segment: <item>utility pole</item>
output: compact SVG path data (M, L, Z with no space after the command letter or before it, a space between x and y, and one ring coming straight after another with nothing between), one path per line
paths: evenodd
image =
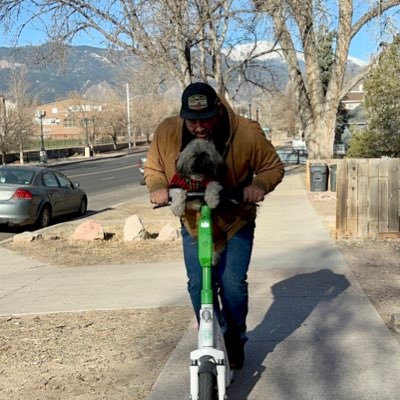
M127 119L127 123L128 143L128 147L130 151L132 149L131 134L131 124L130 105L130 98L129 83L126 83L126 95ZM134 139L134 146L136 146L135 137Z
M5 155L4 148L6 137L5 139L6 133L6 110L5 97L4 95L0 95L0 146L0 150L2 158L1 164L5 165Z

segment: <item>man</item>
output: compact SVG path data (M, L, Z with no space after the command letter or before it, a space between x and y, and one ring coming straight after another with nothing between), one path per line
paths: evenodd
M243 204L224 204L214 210L214 238L217 248L221 250L219 263L214 269L222 311L221 321L231 368L236 369L242 368L244 360L244 345L246 341L246 319L248 307L247 271L249 266L253 243L256 213L256 204L264 199L265 195L273 190L282 180L284 173L283 165L272 145L266 138L258 122L237 115L223 98L219 97L213 88L207 84L198 82L189 85L183 92L180 115L165 119L157 128L148 153L144 176L150 195L151 203L159 205L167 204L169 197L169 185L176 172L176 162L182 149L195 138L212 141L225 161L225 173L218 182L227 190L238 189L242 191ZM188 277L188 289L197 318L199 318L202 273L197 254L197 211L187 209L181 219L184 258Z

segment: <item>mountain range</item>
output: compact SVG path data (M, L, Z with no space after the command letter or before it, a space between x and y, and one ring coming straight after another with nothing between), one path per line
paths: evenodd
M122 94L124 89L124 83L127 79L129 69L132 71L138 65L138 61L132 57L124 58L117 57L105 49L88 46L68 46L67 53L56 53L51 59L43 55L53 54L54 49L46 45L40 46L30 46L15 48L0 47L0 94L7 92L13 69L22 68L26 69L30 95L43 104L67 97L69 92L79 92L83 94L89 91L102 91L109 86ZM273 83L280 88L284 88L288 79L287 67L281 53L278 51L261 56L255 65L248 70L248 77L268 85ZM252 89L248 84L240 85L241 79L238 75L233 75L229 85L230 92L239 91L242 98L252 97ZM233 65L239 62L250 51L252 44L236 46L226 57L229 64ZM352 76L367 65L362 61L349 56L347 74ZM267 42L262 42L257 49L258 52L263 52L271 45ZM304 57L299 52L298 57L300 68L304 68Z

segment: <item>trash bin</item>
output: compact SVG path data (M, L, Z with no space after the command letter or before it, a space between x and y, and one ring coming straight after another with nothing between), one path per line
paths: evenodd
M336 192L336 179L337 165L331 165L330 168L330 173L329 171L330 179L330 190L334 192Z
M327 191L328 189L328 175L329 171L328 166L327 164L310 164L310 169L311 191L314 192L320 192Z

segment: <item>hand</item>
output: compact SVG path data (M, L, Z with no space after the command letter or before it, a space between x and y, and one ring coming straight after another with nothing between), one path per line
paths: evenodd
M150 202L153 204L161 205L165 205L168 204L169 200L169 190L165 188L162 188L150 193Z
M256 203L264 200L265 194L265 190L256 185L252 184L248 186L246 186L243 190L243 201L247 202Z

